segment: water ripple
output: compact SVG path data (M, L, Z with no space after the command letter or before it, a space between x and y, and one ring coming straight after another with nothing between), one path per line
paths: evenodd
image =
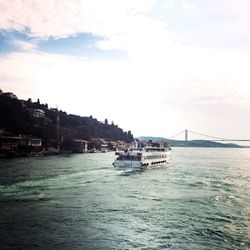
M71 157L56 157L16 159L12 161L1 161L0 176L0 195L1 213L0 222L2 226L0 230L1 236L0 249L137 249L238 249L242 250L250 249L250 196L250 174L249 170L250 154L248 149L214 149L174 148L172 152L173 156L169 165L163 168L151 169L144 171L116 171L111 164L115 157L113 153L75 155Z

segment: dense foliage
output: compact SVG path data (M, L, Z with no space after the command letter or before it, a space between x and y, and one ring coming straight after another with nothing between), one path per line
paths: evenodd
M71 115L56 109L49 109L47 104L40 104L39 98L35 103L30 99L26 101L20 100L14 95L11 93L4 93L0 90L0 129L4 129L6 131L11 132L12 135L25 135L42 138L45 145L52 143L56 140L57 128L56 130L57 122L57 117L59 117L59 121L60 127L59 132L60 139L64 141L64 143L69 143L74 139L82 139L89 140L93 138L102 138L108 140L121 140L127 142L133 141L133 136L130 131L125 132L115 124L108 124L108 120L105 118L105 122L101 122L91 116L89 117L82 117L75 115ZM41 111L43 115L39 117L33 114L37 111Z

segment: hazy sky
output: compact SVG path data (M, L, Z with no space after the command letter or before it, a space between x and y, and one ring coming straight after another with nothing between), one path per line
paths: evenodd
M19 98L26 99L30 97L35 101L38 97L42 103L48 103L51 108L57 106L66 112L86 116L92 115L102 121L107 118L126 130L132 130L135 136L146 135L169 137L186 128L203 133L226 138L250 138L250 0L242 0L100 0L0 0L0 88L4 91L13 91Z

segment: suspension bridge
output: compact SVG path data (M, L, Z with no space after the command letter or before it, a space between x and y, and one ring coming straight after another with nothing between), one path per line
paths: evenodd
M197 132L190 130L186 129L182 131L169 138L170 139L176 139L176 137L178 137L183 134L184 136L184 140L187 141L189 140L189 134L191 134L197 136L201 136L199 137L205 138L205 140L220 142L221 141L228 142L226 141L235 142L249 142L250 140L250 139L232 139L218 137L205 134ZM203 138L202 140L204 140Z

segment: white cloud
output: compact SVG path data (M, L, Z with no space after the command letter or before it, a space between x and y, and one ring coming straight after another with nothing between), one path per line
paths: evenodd
M104 1L94 0L81 0L76 1L60 0L53 0L37 1L33 0L27 1L18 1L20 0L8 1L0 0L0 8L2 12L0 23L0 29L7 30L15 30L20 32L24 32L33 37L44 39L52 37L57 38L61 38L75 35L81 33L89 33L100 37L100 41L96 45L100 48L105 50L120 49L128 51L137 49L143 46L151 44L153 38L156 42L160 35L165 32L165 24L157 19L145 15L152 10L158 0L108 0ZM164 41L168 43L176 39L176 34L172 33L166 31Z
M249 74L250 62L249 53L240 49L233 51L201 48L184 45L181 34L170 29L162 19L151 18L148 14L155 5L156 1L131 0L127 1L110 0L104 1L93 0L77 1L56 0L36 1L0 1L1 14L0 29L23 31L27 29L31 36L45 39L52 36L56 38L65 37L85 32L104 37L96 45L103 50L118 49L127 50L128 58L116 61L80 58L71 56L53 55L42 53L36 50L35 45L17 40L15 44L26 53L13 53L4 57L0 57L0 75L5 76L0 79L0 84L3 89L17 93L23 98L34 97L46 102L53 106L57 104L66 111L82 115L92 115L102 120L105 118L112 119L126 129L131 129L137 135L147 134L168 136L187 127L195 130L198 125L204 127L205 132L215 124L209 125L210 120L215 120L219 127L228 122L233 122L229 116L232 106L237 116L237 120L242 120L246 132L250 124L244 114L250 105L250 78ZM202 9L196 1L194 10L201 13L213 11L223 13L223 9ZM179 1L178 10L183 5L185 10L191 6ZM167 4L176 6L177 2L171 1ZM228 7L233 12L233 2ZM220 6L227 3L222 1L218 1ZM241 10L236 10L237 18ZM238 20L235 25L239 25Z
M0 0L0 6L1 12L0 29L9 30L14 30L23 32L27 32L32 36L40 38L56 37L57 38L70 36L79 33L87 32L99 35L104 35L119 31L117 25L121 24L131 17L133 17L147 12L151 10L154 4L155 0L128 0L124 1L120 0L108 0L104 1L94 0L79 0L75 1L61 0L47 0L41 1L31 0L27 1L23 0L16 0L10 1Z
M195 5L192 3L184 2L182 3L181 4L181 8L183 11L187 11L191 10L195 8Z
M250 59L242 53L231 54L227 52L198 50L188 50L180 46L172 49L172 54L168 51L170 56L157 57L153 60L137 57L115 61L93 60L61 55L50 55L45 53L33 52L13 53L0 59L0 75L7 76L1 80L0 84L3 89L17 93L22 98L32 97L48 103L52 106L58 105L62 109L68 112L83 115L92 115L101 120L105 118L112 119L125 129L130 129L137 135L145 134L160 135L170 135L186 127L197 130L198 125L208 123L208 120L215 119L221 127L223 123L233 120L228 116L223 115L223 109L226 115L233 106L235 112L242 112L241 116L237 114L242 119L242 123L249 124L247 116L243 114L250 105L250 89L249 84L250 78L248 71L250 64ZM206 130L211 126L207 124ZM238 61L244 63L238 65ZM14 75L16 80L11 79Z
M14 39L12 42L14 46L23 51L32 51L36 49L37 49L37 45L35 43L29 42L24 41L19 39Z
M176 0L167 0L163 2L162 7L167 9L172 7L176 4Z

